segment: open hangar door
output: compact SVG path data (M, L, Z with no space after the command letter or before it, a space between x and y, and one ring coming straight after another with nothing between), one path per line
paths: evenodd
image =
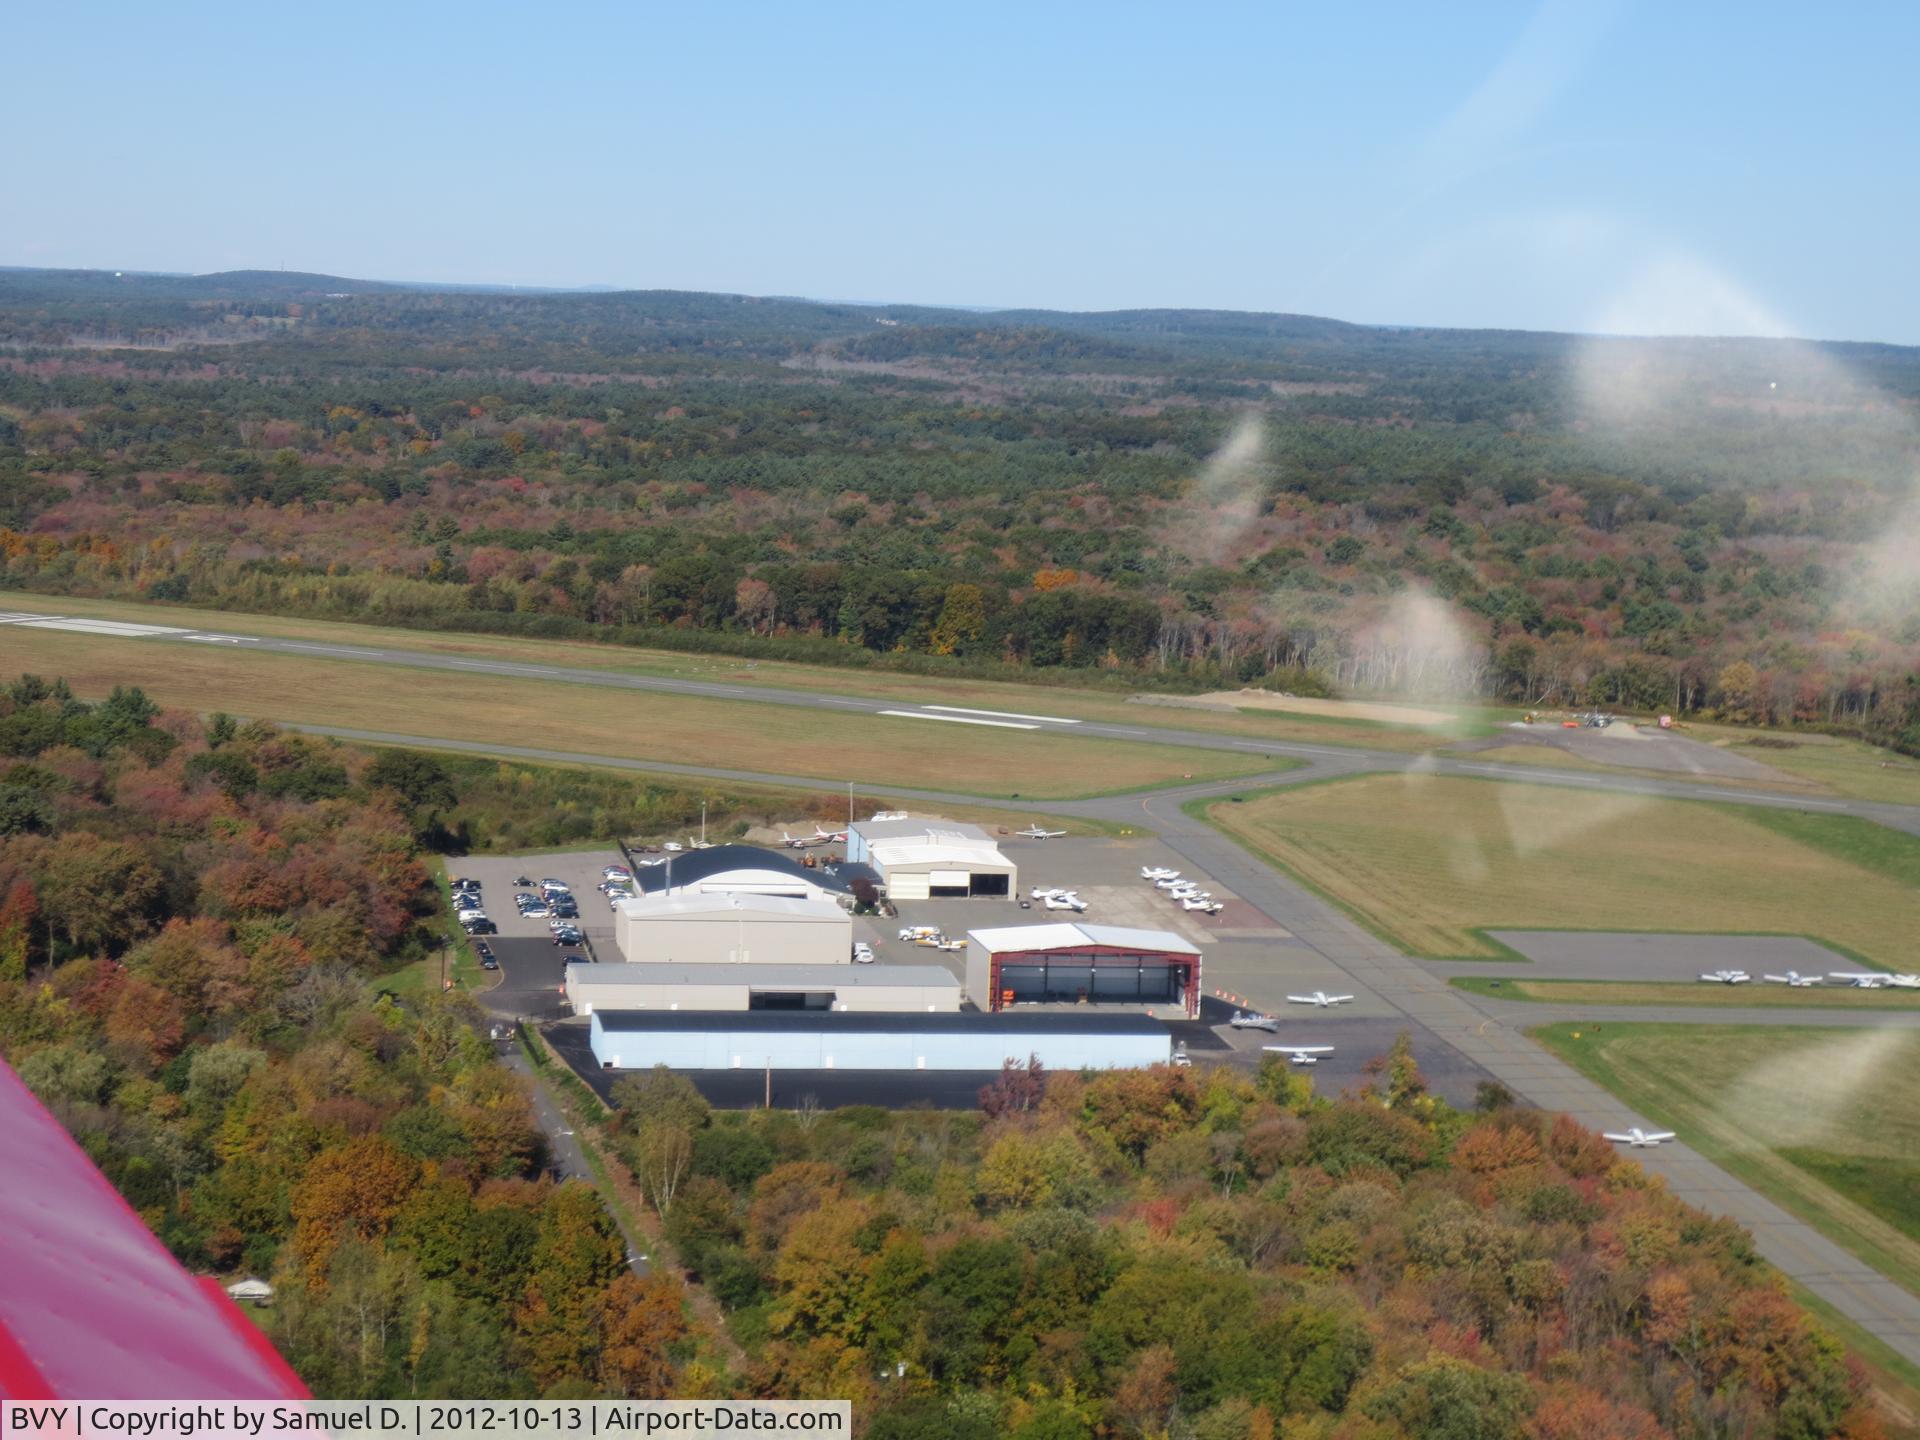
M977 897L996 898L1007 899L1010 894L1010 877L1003 873L971 872L970 895Z

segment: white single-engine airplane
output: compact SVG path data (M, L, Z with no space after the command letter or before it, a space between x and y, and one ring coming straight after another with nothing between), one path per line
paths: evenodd
M1674 1132L1655 1132L1644 1131L1638 1127L1630 1127L1626 1133L1603 1132L1607 1140L1639 1148L1650 1148L1675 1138Z
M1063 830L1045 830L1036 823L1024 830L1014 832L1017 836L1038 840L1063 837L1068 833Z
M1322 1008L1328 1008L1353 1001L1355 997L1351 995L1329 995L1325 992L1316 990L1310 994L1302 995L1287 995L1288 1003L1312 1005Z
M843 830L828 832L816 825L816 838L822 842L831 843L844 843L847 838L847 832Z
M1276 1044L1262 1046L1263 1050L1284 1054L1292 1064L1303 1067L1312 1066L1318 1063L1318 1057L1332 1054L1335 1048L1331 1046L1310 1046Z
M810 848L830 843L827 839L819 836L810 836L794 837L783 830L781 838L783 844L788 848L801 849Z
M1200 912L1210 914L1219 914L1224 907L1222 903L1204 893L1196 896L1182 897L1180 901L1183 910L1190 912Z
M1070 893L1063 887L1034 887L1029 891L1032 898L1042 900L1060 896Z
M1717 970L1712 972L1702 973L1699 978L1702 982L1735 985L1743 983L1750 983L1752 977L1744 970Z
M1070 891L1044 897L1042 902L1045 908L1051 910L1068 910L1078 913L1088 909L1087 902Z
M1844 981L1856 988L1869 989L1895 988L1900 989L1920 989L1920 975L1879 972L1830 972L1829 978Z
M1783 975L1766 974L1762 977L1766 982L1784 984L1794 988L1805 988L1819 986L1822 982L1822 975L1803 975L1796 971L1790 969Z
M1175 880L1179 878L1180 872L1164 867L1148 867L1142 866L1140 873L1143 879L1156 882L1163 880Z

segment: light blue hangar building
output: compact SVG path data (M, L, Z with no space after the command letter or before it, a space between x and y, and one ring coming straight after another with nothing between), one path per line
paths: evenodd
M997 1071L1007 1059L1022 1063L1036 1055L1048 1070L1143 1068L1171 1062L1172 1040L1168 1025L1147 1015L1118 1013L1077 1015L826 1011L724 1011L606 1010L595 1007L591 1017L590 1049L603 1069L634 1070L663 1065L674 1070Z

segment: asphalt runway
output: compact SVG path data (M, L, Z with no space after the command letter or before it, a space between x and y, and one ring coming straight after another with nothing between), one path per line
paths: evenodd
M1861 815L1920 835L1920 808L1852 800L1803 798L1788 794L1635 775L1560 771L1432 755L1371 751L1364 748L1257 739L1215 733L1047 716L1042 699L1031 714L906 704L882 699L666 676L620 674L589 668L460 657L375 645L350 645L157 625L145 626L9 612L0 623L146 638L157 644L181 644L335 659L348 663L517 678L852 713L903 715L939 723L974 724L1234 752L1308 761L1307 771L1263 779L1243 778L1238 785L1299 783L1336 774L1415 770L1429 773L1473 775L1629 793ZM599 765L614 763L603 757L501 746L459 746L442 739L294 726L345 737ZM753 772L644 762L630 768L811 786L818 781ZM1067 801L1026 808L1072 814ZM979 804L980 795L953 798Z

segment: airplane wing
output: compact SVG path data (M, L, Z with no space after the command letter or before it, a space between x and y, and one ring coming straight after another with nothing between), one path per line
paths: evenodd
M1670 1140L1676 1138L1675 1132L1645 1132L1642 1138L1650 1142L1656 1142Z
M0 1398L306 1400L310 1392L216 1280L188 1274L13 1071L0 1062L0 1155L7 1156L7 1180L0 1190Z
M1294 995L1289 995L1285 998L1291 1003L1304 1004L1314 1004L1318 1003L1316 997L1312 996Z
M1629 1134L1609 1132L1603 1132L1603 1138L1612 1141L1620 1143L1632 1143L1633 1137Z
M1352 1002L1355 997L1351 995L1339 995L1327 997L1328 1002L1334 1004Z

